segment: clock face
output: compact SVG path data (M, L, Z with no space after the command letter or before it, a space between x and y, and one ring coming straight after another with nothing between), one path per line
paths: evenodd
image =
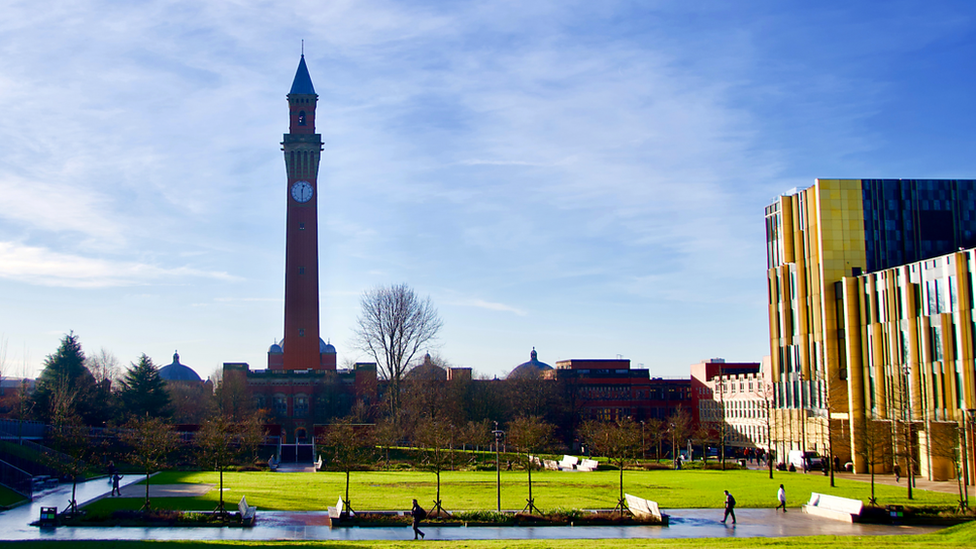
M297 202L302 203L308 202L312 198L314 190L311 184L306 181L298 181L291 187L291 195Z

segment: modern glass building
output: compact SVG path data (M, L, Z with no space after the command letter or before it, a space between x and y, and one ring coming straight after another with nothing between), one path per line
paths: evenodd
M781 196L765 209L772 386L777 428L773 435L781 457L794 448L836 455L842 463L851 462L858 472L890 470L897 462L905 472L909 466L930 478L946 478L972 462L972 416L976 407L973 354L973 275L976 271L976 180L900 180L818 179L813 186Z

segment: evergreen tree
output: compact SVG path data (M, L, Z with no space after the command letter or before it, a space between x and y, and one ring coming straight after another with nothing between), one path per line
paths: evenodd
M137 363L132 364L120 384L119 397L123 415L134 417L167 417L171 415L170 402L170 396L166 389L166 382L160 377L158 369L147 355L143 354Z
M32 397L34 401L34 412L41 421L50 422L54 412L52 408L55 404L53 397L58 387L69 387L74 393L72 411L87 425L99 424L106 419L102 417L105 403L99 401L95 379L85 365L85 357L78 337L71 332L63 337L57 351L46 358L43 369Z

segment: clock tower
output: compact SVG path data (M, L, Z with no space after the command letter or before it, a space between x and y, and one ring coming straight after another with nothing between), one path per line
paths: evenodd
M326 350L320 347L319 324L319 289L317 223L317 203L319 195L317 176L322 147L321 135L315 132L315 114L317 98L303 55L287 98L289 107L289 132L284 134L282 145L287 175L286 199L287 209L285 275L284 338L279 351L284 356L276 357L269 354L269 367L273 369L295 370L320 369L328 366L321 353ZM335 369L333 351L331 369Z

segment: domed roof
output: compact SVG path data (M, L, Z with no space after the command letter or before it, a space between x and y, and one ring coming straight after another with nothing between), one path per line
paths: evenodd
M542 371L553 370L551 366L538 360L534 346L530 354L530 360L518 366L509 373L507 379L530 378L538 378Z
M434 364L429 353L424 356L424 362L410 370L405 374L405 378L419 380L427 380L446 381L447 377L447 372L444 368Z
M320 338L319 341L319 350L320 354L337 354L336 348L329 343ZM284 340L272 345L269 349L269 354L283 354Z
M169 365L165 366L158 371L161 378L167 381L179 381L202 382L200 376L192 369L184 365L179 362L179 352L173 354L173 362Z
M320 338L319 342L320 346L320 354L337 354L336 348L329 343L326 342Z

